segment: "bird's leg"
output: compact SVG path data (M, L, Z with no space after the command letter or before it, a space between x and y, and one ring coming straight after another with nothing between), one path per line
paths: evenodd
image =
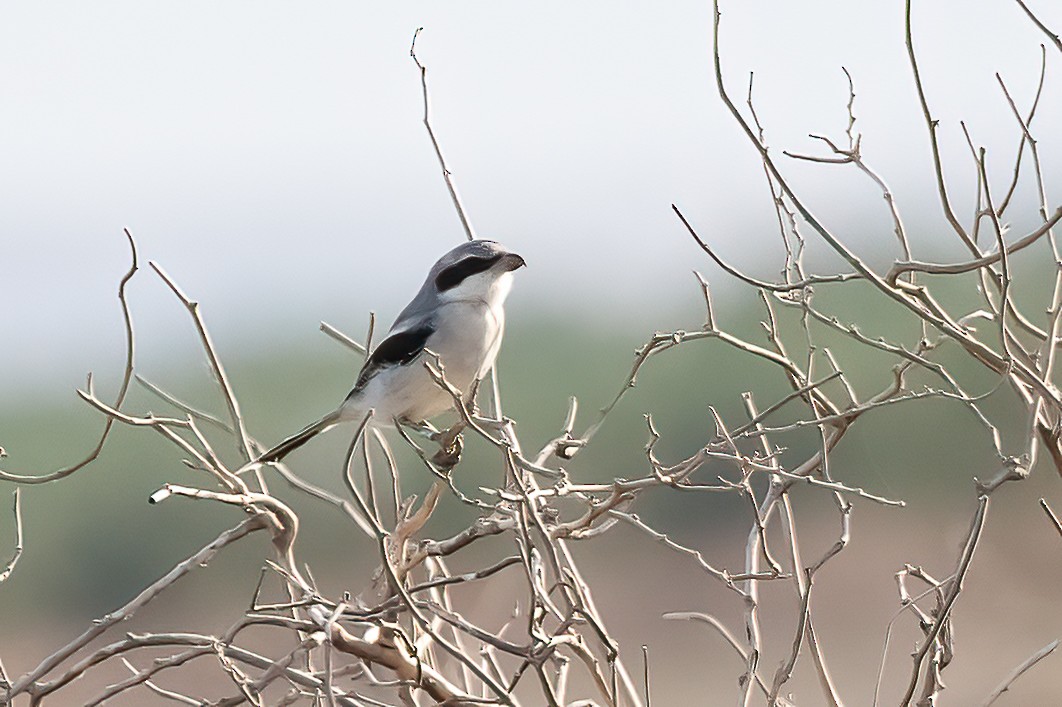
M437 437L440 433L429 421L421 421L417 422L404 418L402 419L396 419L395 422L404 426L414 434L430 441L435 442Z
M447 429L439 430L427 421L414 421L406 418L400 419L396 418L395 423L401 425L414 434L439 446L439 450L430 458L431 463L443 470L450 469L458 463L463 449L463 441L461 434L465 426L464 421L459 421Z
M433 464L443 469L449 469L455 466L459 462L463 448L463 439L461 434L466 424L460 420L449 428L436 433L431 439L441 447L432 459Z
M478 403L478 392L482 379L477 379L472 382L465 406L469 416L474 418L479 416L480 409Z

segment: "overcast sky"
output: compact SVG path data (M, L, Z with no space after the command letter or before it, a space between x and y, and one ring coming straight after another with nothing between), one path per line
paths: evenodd
M712 77L709 2L476 2L68 1L0 4L0 396L33 388L68 392L88 369L115 369L123 341L114 290L128 260L122 227L135 232L143 259L157 260L202 304L217 337L251 346L310 346L321 318L360 332L370 308L389 324L437 257L463 238L422 124L419 76L408 54L413 31L424 26L417 53L428 68L436 130L479 235L503 241L529 261L511 300L515 314L541 307L584 321L626 322L640 338L646 329L682 324L672 312L699 296L689 270L699 267L722 288L724 280L684 234L668 207L673 201L734 261L769 275L777 270L780 247L759 161L717 98ZM841 66L853 73L865 156L890 182L906 212L917 255L947 248L933 189L925 130L905 54L902 2L743 2L723 3L722 49L728 86L743 100L750 70L756 72L756 104L774 150L820 151L807 132L843 137L847 86ZM1013 2L915 2L916 45L961 214L973 209L971 160L957 122L964 118L976 143L987 146L992 176L1008 176L1019 133L993 76L1000 71L1023 108L1035 92L1043 37ZM851 169L787 162L782 164L816 211L862 249L891 252L890 225L879 193ZM191 330L150 271L143 272L133 294L146 352L183 352ZM1048 54L1048 84L1036 123L1043 155L1061 154L1062 92L1057 91L1060 55ZM1049 27L1062 28L1062 6L1047 0L1029 0ZM1031 225L1034 213L1015 218L1016 232Z

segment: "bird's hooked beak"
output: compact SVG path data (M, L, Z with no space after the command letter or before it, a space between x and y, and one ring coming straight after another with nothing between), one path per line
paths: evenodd
M503 257L503 262L505 271L514 271L522 267L526 266L526 262L521 256L514 253L508 253Z

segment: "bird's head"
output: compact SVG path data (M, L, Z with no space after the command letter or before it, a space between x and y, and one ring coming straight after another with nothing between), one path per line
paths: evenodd
M428 283L433 287L440 301L445 302L476 300L484 301L493 306L502 304L510 291L512 284L512 272L526 265L524 259L498 243L486 240L475 240L464 243L448 252L437 261L428 276Z

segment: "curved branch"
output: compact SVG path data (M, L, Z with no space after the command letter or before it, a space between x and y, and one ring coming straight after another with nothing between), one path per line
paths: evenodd
M936 274L959 274L973 271L993 264L1001 260L1004 252L998 251L976 259L960 263L944 264L930 263L918 261L904 261L896 262L888 272L885 278L888 283L895 283L898 277L905 272L914 271ZM1053 228L1062 218L1062 206L1059 206L1049 218L1033 231L1014 242L1004 250L1007 256L1023 249L1034 243Z
M136 244L129 230L123 229L131 249L131 266L119 283L118 296L121 306L124 320L126 336L126 359L122 382L112 408L120 409L128 392L133 375L135 344L132 316L126 298L125 287L138 269L138 262ZM107 417L100 437L95 446L84 459L70 466L38 476L17 474L0 470L0 480L29 485L44 484L64 478L89 465L97 459L113 427L115 421L113 417Z
M112 626L125 620L193 569L205 565L224 547L253 532L268 527L264 515L258 514L223 532L197 552L174 566L170 571L143 590L135 597L117 610L97 619L79 636L46 658L32 670L13 682L8 690L8 695L12 696L25 692L33 693L40 679Z

